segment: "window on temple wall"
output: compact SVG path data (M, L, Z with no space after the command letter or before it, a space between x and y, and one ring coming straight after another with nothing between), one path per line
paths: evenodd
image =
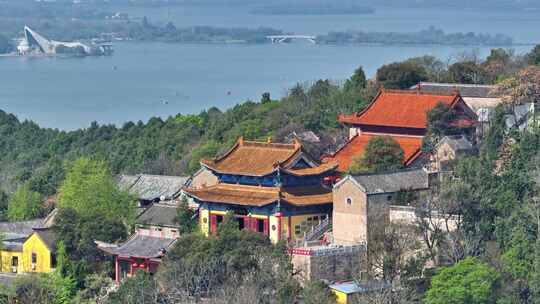
M353 204L352 203L352 197L351 199L350 197L346 199L346 203L349 205Z
M31 263L33 264L37 264L37 255L36 253L32 253L31 258Z
M244 218L240 217L239 217L236 219L238 223L238 228L239 230L243 230L245 227L245 222Z
M224 219L225 218L221 215L216 215L216 221L218 225L222 223Z
M12 267L18 267L18 257L14 256L16 257L12 257Z
M56 268L57 266L57 259L55 254L51 254L51 266L52 268Z
M301 233L301 226L299 225L295 225L295 235L300 235Z
M266 232L265 231L265 221L262 219L257 219L257 232L262 233Z

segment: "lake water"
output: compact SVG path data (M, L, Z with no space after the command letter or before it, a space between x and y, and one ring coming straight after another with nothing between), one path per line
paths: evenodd
M324 78L340 81L350 76L356 67L362 65L370 76L383 64L425 54L445 59L473 48L438 46L329 46L304 43L253 45L199 45L126 42L115 44L115 55L110 57L66 58L42 58L0 57L0 109L17 114L20 118L34 120L42 126L65 129L73 129L88 126L92 121L120 124L126 121L146 120L153 116L165 117L179 113L196 113L213 105L224 109L247 99L258 100L263 92L270 92L274 98L281 96L294 84ZM479 29L469 27L482 23L482 18L472 24L462 18L452 27L445 28L452 16L443 13L439 25L433 18L426 21L410 20L394 11L384 20L375 22L374 16L253 16L246 13L246 19L225 17L211 18L214 13L208 12L197 17L197 12L182 12L161 9L140 11L158 20L164 21L172 15L179 25L207 24L221 26L271 26L290 31L306 33L319 32L324 28L337 30L350 27L357 20L360 27L364 19L367 29L383 31L399 29L414 30L424 28L432 24L447 30L473 30L479 32L489 28L503 28L510 23L508 18L494 19L491 26L484 25ZM520 37L522 42L540 40L538 29L540 25L539 19L529 20L526 15L523 20L512 21L523 26L519 32L514 24L513 37ZM488 54L490 48L485 47L476 49L482 57ZM530 46L516 47L517 52L529 51ZM134 9L132 15L139 16Z

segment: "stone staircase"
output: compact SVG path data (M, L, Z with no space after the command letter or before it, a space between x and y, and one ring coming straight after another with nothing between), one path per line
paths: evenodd
M304 238L304 242L310 242L318 240L327 232L332 228L332 220L330 217L326 217L325 219L321 221L318 225L312 226L310 230L306 232Z

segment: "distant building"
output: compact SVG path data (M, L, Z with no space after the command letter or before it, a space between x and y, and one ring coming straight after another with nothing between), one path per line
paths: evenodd
M142 235L166 238L177 238L179 235L179 223L176 221L177 217L177 211L178 205L174 204L160 203L156 203L142 213L137 219L136 224L138 233Z
M61 42L47 39L31 29L26 25L24 28L24 37L17 47L19 54L24 55L36 54L55 55L77 55L81 56L96 55L109 55L113 53L112 45L108 44L92 45L87 45L80 42Z
M183 192L200 204L199 214L201 232L208 234L216 233L218 226L222 223L227 212L231 212L238 223L239 229L249 229L263 234L269 237L271 241L303 239L306 232L330 215L332 206L332 196L330 187L324 184L325 178L333 175L338 164L332 163L320 164L304 151L300 142L296 140L291 144L247 141L241 137L228 152L215 159L201 161L201 165L217 177L218 184L196 188L186 187Z
M151 203L163 201L180 200L182 192L182 188L189 182L190 178L186 176L168 176L158 175L141 174L137 175L121 175L118 179L118 184L121 189L127 191L136 197L139 202L140 207L149 206Z
M497 105L501 104L503 100L498 96L494 96L492 92L496 86L492 85L465 84L447 83L421 82L411 88L411 90L417 90L430 93L439 94L452 94L458 92L465 102L476 114L480 122L488 122L491 118L493 111Z
M218 183L218 179L210 170L205 167L201 167L196 173L194 173L187 183L186 186L187 187L195 189L200 189L200 188L212 186Z
M424 169L413 169L386 173L355 175L348 175L335 185L333 191L333 242L338 245L345 245L368 244L371 238L372 230L383 227L393 219L398 221L400 216L392 216L391 206L409 206L414 201L422 197L422 192L429 190L429 175Z
M335 161L339 163L338 171L343 172L347 171L355 158L363 154L369 141L375 136L390 136L399 144L404 152L403 165L407 167L419 167L428 159L421 151L423 138L427 132L428 124L428 113L440 103L447 105L455 112L457 118L451 123L463 133L471 137L474 136L477 117L458 93L450 94L437 94L420 91L404 90L388 90L382 89L368 107L360 112L347 115L339 115L338 120L349 128L349 141L334 153L322 157L323 161Z
M113 244L97 241L96 242L99 249L113 257L115 268L115 281L118 283L124 279L135 274L137 270L141 270L151 273L155 273L163 257L179 236L179 224L176 220L177 214L177 205L160 203L155 203L143 212L136 220L136 232L126 241L120 244Z
M1 272L18 274L25 273L47 273L53 271L56 267L56 236L52 229L46 226L44 218L36 220L16 222L0 223L0 231L4 236L0 250L1 266Z
M390 283L380 282L375 281L368 283L359 282L353 281L348 281L346 282L339 282L329 285L329 287L336 296L336 304L346 304L357 303L357 301L364 299L369 303L369 297L371 293L389 289L393 288Z
M54 223L57 212L55 208L46 218L25 221L11 222L0 222L0 233L3 237L0 249L0 272L18 274L24 273L51 272L56 268L56 236L51 228Z
M441 139L437 144L435 148L434 154L432 156L432 163L434 167L433 170L439 172L444 171L448 171L448 165L454 161L458 159L463 157L472 155L476 152L476 148L472 144L467 138L461 135L455 136L446 136Z
M152 274L156 272L158 267L167 251L174 243L176 239L150 236L135 233L125 242L121 244L112 244L96 241L98 248L104 252L114 257L115 271L115 280L118 284L124 279L133 276L139 269Z

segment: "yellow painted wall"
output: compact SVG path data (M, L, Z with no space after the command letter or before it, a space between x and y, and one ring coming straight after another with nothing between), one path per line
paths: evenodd
M291 219L291 236L292 240L301 239L304 237L304 231L308 231L310 230L312 225L313 226L318 225L319 222L317 221L308 222L307 219L311 217L312 218L316 216L320 218L320 217L325 215L329 216L325 214L308 214L310 215L292 216ZM296 225L300 226L300 234L296 234Z
M316 216L319 218L322 216L329 216L326 214L317 213L315 214L296 216L291 216L291 236L292 240L303 238L303 230L308 231L313 225L317 225L319 221L308 222L307 219L311 217L312 218ZM281 217L281 231L271 229L273 224L277 229L278 225L278 218L274 216L267 217L267 215L251 214L251 218L265 219L269 219L269 237L272 242L276 243L278 239L278 233L281 233L281 239L286 240L289 234L288 227L289 221L289 217ZM203 209L199 209L199 221L201 232L207 236L210 234L210 215L226 215L226 211L219 211ZM303 229L301 235L295 235L295 225L300 225ZM206 224L204 222L206 218Z
M2 250L1 252L0 250L1 266L1 272L8 273L12 273L12 257L18 257L18 266L17 273L22 273L23 271L23 257L22 259L23 253L19 251L8 251Z
M277 243L279 239L279 234L282 232L277 229L280 228L281 228L282 231L283 229L279 224L279 218L274 216L270 216L269 221L269 237L272 243ZM277 228L274 230L271 228L273 227Z
M332 289L332 291L336 296L336 303L339 304L347 304L348 302L348 296L347 294L340 291L339 291Z
M210 221L209 210L200 208L202 209L199 210L199 218L200 222L199 224L201 231L205 236L209 236L210 230ZM206 220L206 224L205 222Z
M51 266L51 253L45 243L40 239L38 235L34 233L24 242L23 247L23 262L24 272L50 272L53 270ZM36 264L34 270L32 267L32 253L35 253L37 256Z

